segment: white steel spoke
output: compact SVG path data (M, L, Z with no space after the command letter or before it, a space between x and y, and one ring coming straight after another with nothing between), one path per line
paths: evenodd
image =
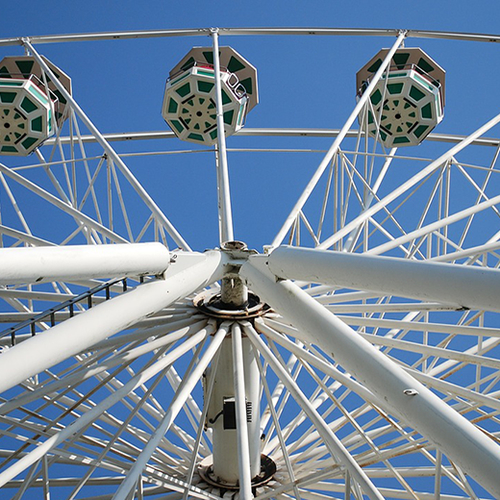
M370 498L383 500L373 485L359 466L352 458L339 440L331 431L324 421L314 408L310 406L310 403L290 376L281 366L271 352L260 339L254 330L249 325L245 330L256 347L273 369L284 382L290 392L292 392L296 400L300 402L302 409L308 416L317 428L326 445L334 455L351 473L362 486L364 491Z
M466 335L476 337L500 337L500 331L495 328L482 327L458 325L453 325L438 323L434 323L423 321L416 321L394 320L378 318L360 317L341 315L340 318L346 323L352 326L363 326L388 329L401 329L424 332L429 331L449 334L452 335Z
M5 189L13 207L23 227L27 234L32 235L31 231L24 217L14 196L10 188L5 179L4 175L0 173L0 180L4 188Z
M102 225L102 220L95 190L95 183L97 179L105 159L101 157L96 167L94 172L91 177L90 170L86 165L86 171L88 182L88 186L81 200L78 209L82 210L89 195L91 195L98 220Z
M186 406L185 411L193 429L197 431L203 421L202 418L202 410L198 406L196 402L193 397L189 395L186 401ZM182 384L182 379L176 372L174 367L172 367L167 374L167 378L176 392ZM202 434L200 438L203 446L206 451L210 448Z
M196 465L196 458L198 455L204 430L204 425L213 391L214 383L215 383L217 367L219 359L220 351L218 351L215 355L212 362L213 369L210 374L209 378L207 381L207 389L206 394L207 400L200 417L197 431L196 442L192 449L191 462L186 476L187 484L192 485L193 477ZM188 495L188 490L186 489L182 498L186 500Z
M65 201L69 203L69 199L64 191L57 178L52 171L50 167L55 163L51 162L46 162L46 161L41 151L37 149L35 153L40 161L40 165L43 166L44 170L54 186L61 197Z
M461 61L446 60L447 84L486 42L493 55L500 36L415 30L284 28L205 28L194 30L158 30L0 39L0 50L19 45L38 73L32 82L49 100L52 133L25 158L0 144L0 189L0 407L0 488L11 499L180 500L196 499L321 500L326 499L491 500L499 497L500 441L500 229L500 143L500 114L472 133L452 134L429 131L419 148L396 141L384 112L399 90L392 84L407 71L437 86L436 107L445 102L444 77L436 78L421 65L401 62L417 52L419 38L457 50ZM146 104L137 117L137 131L101 133L76 101L64 76L37 48L64 42L77 58L82 46L94 49L98 65L102 46L112 40L118 62L122 41L139 39L166 54L166 72L180 57L174 46L192 35L209 41L180 71L189 72L182 107L200 88L195 81L211 82L211 118L218 129L217 144L180 145L172 130L146 131L154 121ZM306 103L288 79L263 106L294 102L327 115L331 128L303 128L297 111L297 128L243 128L230 137L230 118L225 112L228 86L255 100L257 87L244 84L234 58L227 62L225 39L239 40L243 55L246 42L264 34L270 51L274 40L286 41L296 59L300 40L338 42L357 36L375 55L385 37L390 46L366 65L351 111L335 72L341 70L342 46L336 68L324 66L341 113L329 114L311 80ZM466 91L479 104L494 85L494 77L483 72ZM117 69L117 79L104 90L84 72L84 85L105 97L110 88L118 99L127 75ZM165 213L172 210L175 221L186 226L202 253L193 252ZM291 63L313 68L286 55L272 60L272 69L286 75ZM273 241L268 240L278 213L293 206ZM5 96L0 90L0 143L6 135ZM446 109L445 128L464 129ZM103 100L109 122L114 118L113 99ZM242 222L240 242L234 241L233 219ZM268 58L260 59L260 77L270 70ZM458 41L482 41L461 52ZM13 87L1 67L0 87ZM264 252L247 250L245 237ZM477 105L479 124L488 119ZM171 72L166 87L182 74ZM341 114L349 115L345 124L335 123ZM165 94L163 109L174 107ZM217 236L206 241L212 224ZM243 160L236 170L227 161ZM205 167L215 158L215 172Z
M443 219L427 225L421 228L411 232L403 236L397 238L392 241L371 249L366 253L375 255L380 254L398 246L436 231L446 226L459 221L474 214L500 203L500 196L497 196L491 199L472 206L464 210L451 215Z
M123 218L125 222L129 239L132 241L133 237L129 219L126 208L121 188L114 164L114 163L110 161L110 166L113 179L119 200ZM111 197L111 192L110 195Z
M433 263L426 263L386 257L348 254L339 252L323 251L291 247L279 247L267 258L271 271L279 278L290 278L371 291L426 300L434 300L462 307L500 311L500 307L491 299L500 294L500 271L470 266L457 266ZM461 286L465 281L468 285L467 290Z
M164 223L169 233L179 246L186 250L190 250L189 246L144 189L121 159L75 101L56 77L28 40L25 40L25 45L33 55L44 71L51 79L60 92L68 102L70 102L75 112L86 126L92 133L106 152L107 155L113 160L124 175L158 219Z
M312 365L320 369L324 373L360 395L363 399L376 404L376 397L362 385L357 382L348 375L334 367L334 366L322 360L310 352L302 348L284 337L279 335L261 321L257 321L256 327L258 331L262 331L267 337L271 338L276 342L281 344L292 352L295 352L298 357L305 360ZM299 332L284 325L280 325L274 321L268 321L273 327L278 328L291 335L297 336Z
M337 153L341 143L351 126L357 118L363 107L368 100L369 96L390 63L392 57L399 46L403 43L406 33L401 31L396 41L373 77L368 87L358 102L355 108L332 145L299 199L279 232L272 243L273 246L277 246L282 243L286 234L289 230L298 213L302 208L330 162Z
M97 196L94 187L95 181L104 161L104 157L101 157L92 178L90 174L90 167L83 143L81 139L80 131L77 119L73 110L71 108L70 113L70 123L75 129L80 152L82 156L86 175L89 183L89 185L79 204L79 209L81 210L90 192L91 194L94 207L99 222L102 224L102 218L100 212ZM72 162L73 169L76 163Z
M214 66L216 97L217 143L216 157L217 179L218 206L219 208L219 231L220 243L234 240L231 202L225 138L221 83L220 63L219 54L219 36L218 29L211 30L213 62Z
M247 423L245 393L245 382L243 370L243 355L242 348L241 329L238 324L233 324L231 331L232 341L235 395L236 425L239 463L240 487L240 498L246 500L253 499L250 470L250 452Z
M113 497L114 500L124 500L128 497L129 493L136 485L139 476L159 443L180 411L186 399L190 392L198 382L202 374L217 351L228 332L227 326L221 326L204 354L197 365L190 374L188 378L184 379L182 385L177 392L168 410L160 424L151 438L138 457L128 474Z

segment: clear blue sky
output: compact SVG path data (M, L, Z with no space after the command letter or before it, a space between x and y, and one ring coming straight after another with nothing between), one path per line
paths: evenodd
M88 1L8 2L4 0L0 38L47 34L149 29L268 26L285 27L342 27L419 29L500 34L500 3L496 1L370 1L288 1L284 0L230 1ZM340 128L355 105L355 73L379 50L392 44L393 38L281 37L237 37L221 39L221 45L231 45L258 68L261 103L247 117L247 127ZM52 60L73 78L73 95L102 132L168 130L160 114L165 81L171 68L195 45L210 45L208 38L198 37L190 39L164 39L36 46L38 50ZM321 160L322 154L281 155L230 153L229 158L236 236L259 250L271 240L313 171ZM218 245L214 165L212 155L203 153L183 157L172 155L149 160L134 158L129 160L130 168L196 251ZM500 111L498 84L500 72L500 49L499 45L464 42L441 42L411 39L406 45L422 47L447 70L447 103L444 120L436 132L468 134ZM253 141L235 137L228 140L228 147L287 147L327 149L332 140L318 139L306 143L299 139L261 139ZM158 150L178 150L192 148L189 144L172 139L149 144L139 143L116 144L120 153L143 151L148 147ZM58 241L58 229L49 216L41 217L34 211L41 236ZM419 156L435 158L446 146L432 144L411 152ZM19 47L0 47L0 57L23 53ZM20 162L2 157L0 161L10 164ZM499 136L498 129L487 135ZM488 236L492 229L485 227Z
M9 2L2 8L3 24L0 37L123 30L183 28L266 26L398 28L496 33L500 10L500 5L493 1L424 1L351 2L329 1L194 1L175 2L97 1L83 2L50 2L30 9L25 2ZM221 44L232 45L253 63L259 71L260 103L248 116L247 127L298 127L340 128L355 104L355 72L380 49L393 43L393 38L342 38L237 37L221 39ZM199 37L188 39L169 39L37 46L39 50L66 71L73 79L74 96L102 132L163 130L167 128L160 114L164 83L169 71L193 45L210 45L210 40ZM276 158L257 156L250 159L240 153L229 157L235 217L235 236L259 249L273 237L311 173L321 159L321 155ZM192 155L188 160L165 158L153 165L130 161L130 167L193 247L200 250L217 245L217 227L212 157L207 155ZM491 90L495 84L499 51L496 45L458 42L441 43L411 39L407 46L423 46L448 72L446 117L437 132L468 133L494 115L500 104ZM260 146L328 148L330 141L320 140L308 145L299 141L260 141ZM191 146L176 140L152 146L161 149L184 149ZM141 151L150 145L116 145L120 152ZM0 56L22 53L19 47L0 48ZM227 147L245 147L248 143L231 137ZM489 106L478 108L476 101L488 95ZM471 99L470 84L474 89L477 97ZM491 81L482 77L488 71Z
M456 30L478 32L496 32L500 6L494 0L471 2L464 0L453 1L445 0L437 2L429 0L411 2L406 0L341 2L332 0L292 1L281 0L244 2L239 0L231 1L226 0L209 2L188 0L183 2L163 1L136 2L132 0L88 1L84 3L60 1L47 1L43 6L30 7L30 2L6 2L2 7L3 26L1 31L5 36L16 35L146 28L153 29L180 27L225 26L309 26L370 27L391 27Z

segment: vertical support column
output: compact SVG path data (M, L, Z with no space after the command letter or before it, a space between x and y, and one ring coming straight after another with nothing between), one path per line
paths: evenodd
M236 266L228 267L225 274L221 281L221 300L225 308L235 310L244 310L248 305L248 290L245 283L239 276L239 268ZM221 244L221 249L231 255L231 251L239 251L246 250L247 248L245 243L238 241L228 241Z
M223 115L222 96L220 72L220 66L218 36L218 29L213 29L211 33L213 44L213 54L215 85L216 92L217 138L217 180L218 202L220 243L233 240L233 226L227 160Z
M240 498L243 500L249 500L253 497L251 487L251 480L254 472L259 471L260 465L260 456L258 453L251 456L250 452L247 418L250 412L251 419L253 407L249 410L246 396L244 374L244 363L241 328L236 322L232 328L233 371L235 391L235 406L238 455L238 459L240 490ZM251 401L250 404L255 403Z
M221 281L221 302L229 309L240 310L245 308L248 304L248 290L242 279L236 274L226 274Z
M233 337L227 337L222 343L215 375L215 380L206 420L213 430L213 472L223 482L234 485L241 482L239 463L241 456L238 443L237 416L236 406L237 402L237 396L235 386L235 374L236 367L233 360ZM240 350L236 345L234 350L240 351L241 355L238 377L243 390L239 397L245 398L246 426L248 438L248 447L250 479L258 475L260 471L260 451L259 398L260 376L252 345L247 337L242 337ZM233 335L236 326L232 325ZM206 376L209 378L210 367Z

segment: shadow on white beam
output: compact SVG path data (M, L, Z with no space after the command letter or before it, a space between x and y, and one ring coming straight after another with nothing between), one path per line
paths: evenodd
M459 308L477 309L500 312L500 270L471 266L420 261L378 256L372 256L332 251L283 246L275 249L267 258L269 268L274 275L278 277L367 291L371 291L394 296L404 297L455 305Z

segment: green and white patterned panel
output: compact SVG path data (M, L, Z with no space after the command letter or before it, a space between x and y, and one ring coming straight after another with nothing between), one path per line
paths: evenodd
M219 52L221 70L231 73L237 77L240 83L245 89L248 100L246 107L248 112L259 103L257 72L256 68L247 60L231 47L227 46L221 46ZM171 71L169 75L171 79L176 77L177 75L196 64L201 65L205 65L209 67L213 67L213 53L211 47L194 47L184 57Z
M57 123L61 128L63 122L67 117L67 113L66 108L68 104L65 98L48 76L43 74L41 67L32 56L9 56L4 58L0 62L0 78L5 79L37 79L39 87L46 89L45 84L46 83L51 94L51 100L57 100L57 107L54 108L54 112ZM43 56L42 57L53 73L69 94L72 94L71 79L62 70Z
M54 118L50 101L46 93L30 79L0 78L0 155L19 155L24 156L30 154L54 133Z
M182 140L201 144L212 145L217 142L217 129L215 91L215 76L213 67L206 65L192 65L179 74L167 81L162 109L162 116L177 136ZM224 128L226 136L230 136L240 129L243 125L248 98L244 89L232 73L224 71L221 76Z
M370 96L371 105L368 111L368 128L370 135L378 139L387 147L417 145L421 143L425 138L443 118L443 107L440 96L439 87L414 70L401 71L397 70L384 75L379 82Z

